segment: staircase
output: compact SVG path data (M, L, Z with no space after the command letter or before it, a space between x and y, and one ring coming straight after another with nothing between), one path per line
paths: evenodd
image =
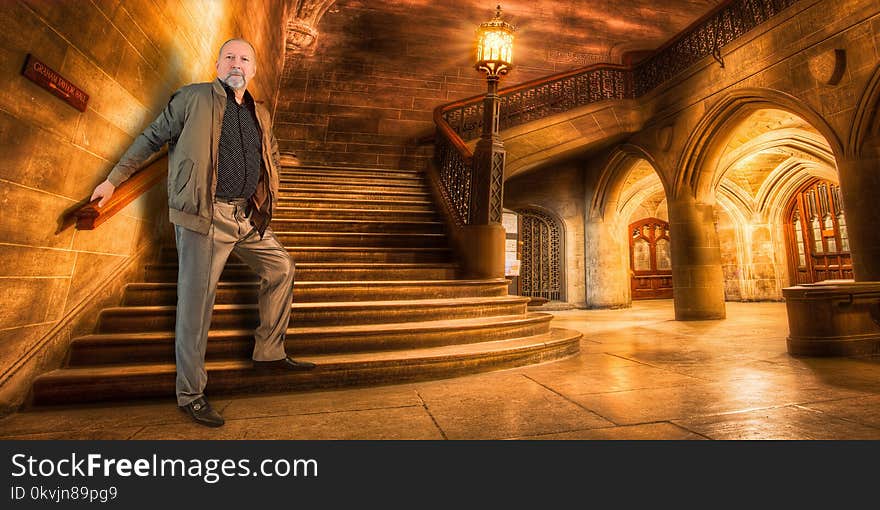
M343 167L296 166L282 170L280 200L271 226L296 262L296 281L286 350L295 357L317 363L315 371L264 375L251 369L252 331L258 321L256 276L233 256L221 276L206 355L209 395L294 390L391 383L454 376L563 358L578 351L581 333L550 327L551 314L527 312L528 298L507 295L507 279L476 280L458 279L458 268L449 249L444 227L421 172ZM65 367L39 376L33 385L32 404L42 405L174 396L175 391L174 334L177 267L174 246L162 249L157 263L145 267L145 282L127 284L121 306L102 310L93 334L73 339Z

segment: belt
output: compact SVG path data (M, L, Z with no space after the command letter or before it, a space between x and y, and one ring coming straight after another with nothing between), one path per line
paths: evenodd
M248 205L248 198L229 198L215 197L213 201L235 205Z

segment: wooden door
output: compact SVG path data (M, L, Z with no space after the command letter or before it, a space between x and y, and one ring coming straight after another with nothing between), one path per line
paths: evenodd
M669 235L669 223L657 218L647 218L629 225L632 300L645 299L672 298L673 294L671 263L671 249Z
M804 187L794 195L789 203L786 227L789 266L792 284L812 283L832 279L853 279L852 262L843 205L839 187L829 181L815 180Z

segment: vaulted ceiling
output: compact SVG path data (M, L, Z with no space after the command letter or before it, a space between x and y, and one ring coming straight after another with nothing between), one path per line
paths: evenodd
M722 0L515 0L506 0L501 3L504 19L517 26L517 46L523 50L518 56L521 63L528 65L535 59L554 64L558 69L580 67L598 62L620 62L623 54L629 51L642 51L655 49L722 2ZM362 12L368 10L407 18L415 28L422 24L431 31L443 26L459 33L459 37L469 42L477 25L493 16L496 3L491 0L397 0L393 2L379 2L371 0L295 0L294 14L306 17L321 31L320 17L327 15L346 15L346 9Z
M518 35L523 43L533 47L544 47L546 57L558 63L582 66L597 62L619 62L622 54L628 51L654 50L721 2L721 0L581 0L566 1L546 0L513 0L502 2L502 9L518 29ZM484 18L491 14L492 5L484 0L451 0L437 4L446 4L447 15L455 15L455 10L466 10ZM416 2L425 2L429 0L412 0Z

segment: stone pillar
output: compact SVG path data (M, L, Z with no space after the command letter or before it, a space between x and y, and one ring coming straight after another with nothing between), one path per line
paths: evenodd
M858 282L880 281L880 218L880 207L877 202L880 197L880 155L876 149L870 156L861 159L840 161L838 166L846 221L853 263L854 277Z
M711 205L696 202L693 198L687 197L669 202L668 206L672 255L672 266L674 303L676 320L725 319L724 284L719 243L714 223L713 209Z
M586 307L591 308L622 308L631 306L631 280L628 256L628 237L625 227L599 220L589 220L585 226L585 267Z

